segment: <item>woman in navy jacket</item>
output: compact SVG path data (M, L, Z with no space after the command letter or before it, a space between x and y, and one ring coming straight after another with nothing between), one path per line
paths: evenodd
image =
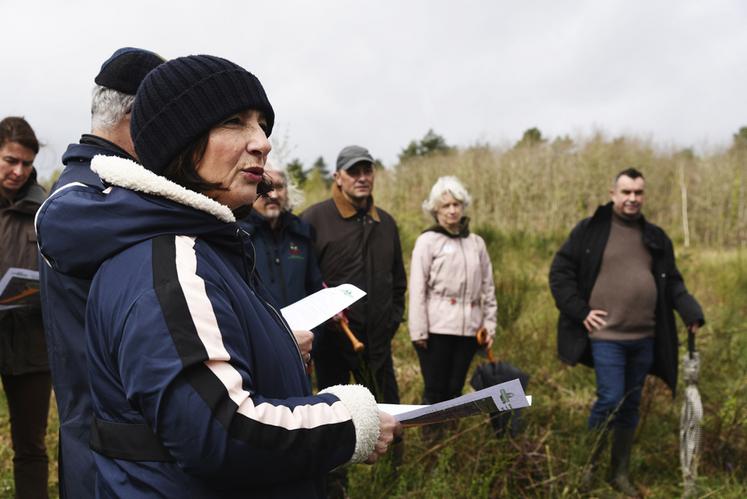
M139 88L132 113L132 136L141 165L122 158L96 156L90 166L110 188L102 192L78 185L63 186L41 209L37 222L40 247L49 264L70 275L94 275L88 302L86 324L94 413L92 440L97 470L96 486L99 497L322 497L324 473L347 462L376 461L400 428L392 417L379 411L371 394L361 386L338 386L312 397L306 378L302 356L287 324L254 286L252 250L232 211L253 203L261 182L275 115L260 83L252 74L226 60L210 56L190 56L169 61L150 73Z

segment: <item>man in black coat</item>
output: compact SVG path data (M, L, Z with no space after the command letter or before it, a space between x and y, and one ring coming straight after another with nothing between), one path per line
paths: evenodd
M610 191L611 202L598 208L593 216L580 222L554 257L549 276L551 290L560 315L558 323L558 351L561 361L574 365L579 362L595 367L597 399L591 410L589 428L603 433L592 452L591 465L584 477L584 485L588 485L603 449L608 427L614 429L610 477L612 486L630 496L639 494L627 476L630 453L637 423L642 386L647 373L658 375L674 392L677 376L678 343L673 309L677 311L690 331L695 332L704 322L702 310L696 300L690 295L676 266L672 242L661 228L646 221L641 212L645 200L643 175L634 168L619 172Z

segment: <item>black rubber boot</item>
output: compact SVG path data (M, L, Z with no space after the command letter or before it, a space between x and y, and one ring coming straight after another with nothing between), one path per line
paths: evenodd
M581 492L586 492L590 490L603 453L607 446L608 436L608 431L606 428L602 430L592 430L592 437L594 440L588 463L587 464L584 469L579 488Z
M640 493L630 480L629 473L629 468L630 458L635 432L635 428L615 428L613 435L613 439L611 453L611 463L609 481L610 485L616 490L629 497L641 497Z

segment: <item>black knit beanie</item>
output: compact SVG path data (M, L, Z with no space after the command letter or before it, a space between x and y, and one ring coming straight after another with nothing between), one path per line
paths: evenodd
M137 91L131 118L131 132L136 152L142 166L160 175L174 157L200 136L233 114L248 109L261 111L267 123L267 136L271 133L274 122L274 112L261 84L255 76L234 63L218 57L206 55L196 55L174 59L162 64L148 74Z
M148 50L130 47L124 47L115 51L112 56L102 64L100 71L94 80L96 84L109 88L128 95L135 95L138 88L144 77L153 69L164 62L163 58Z

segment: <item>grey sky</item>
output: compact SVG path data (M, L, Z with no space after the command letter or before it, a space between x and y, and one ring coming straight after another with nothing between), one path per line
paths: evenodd
M307 166L321 154L332 165L340 148L354 142L365 146L388 165L395 162L400 149L432 127L452 144L466 146L476 142L509 143L518 139L526 128L538 126L546 136L587 134L597 128L613 135L624 133L653 139L656 143L703 148L729 144L733 133L747 122L747 3L739 0L683 1L439 1L253 1L187 0L173 2L0 1L5 46L1 56L0 115L24 114L47 146L36 161L42 177L56 167L67 144L89 129L90 88L101 63L122 45L149 48L168 58L202 52L225 57L255 73L264 84L277 115L274 139L286 138L290 157L299 157Z

